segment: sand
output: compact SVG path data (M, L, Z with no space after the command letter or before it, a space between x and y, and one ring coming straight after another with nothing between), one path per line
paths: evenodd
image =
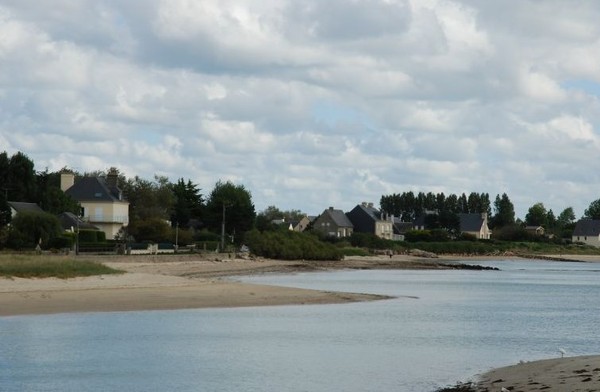
M339 303L383 299L389 298L371 293L339 293L249 284L236 281L235 276L271 273L290 273L347 269L420 269L461 268L454 257L427 258L408 255L357 257L349 257L341 261L291 261L235 258L228 255L204 254L187 255L141 256L78 256L79 259L99 262L127 272L121 275L108 275L69 279L15 279L0 278L0 316L78 312L153 310L195 308Z
M387 299L391 297L365 293L342 293L242 283L236 280L235 276L276 272L287 273L301 271L326 270L332 268L332 262L321 263L234 259L194 255L192 256L98 257L87 258L91 261L98 261L127 272L119 275L105 275L67 279L46 278L42 279L0 278L0 316L78 312L153 310L222 307L260 306L340 303ZM341 269L356 262L360 269L365 262L376 266L376 261L360 260L346 264L340 263L335 266Z
M536 391L557 391L561 392L600 391L600 356L582 356L578 357L568 357L523 363L493 370L479 377L477 391L500 391L504 388L510 391L521 391L525 392Z

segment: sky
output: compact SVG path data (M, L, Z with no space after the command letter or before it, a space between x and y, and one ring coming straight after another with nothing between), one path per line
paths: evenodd
M219 179L247 187L258 212L272 205L284 210L297 209L314 216L330 206L347 211L363 201L379 204L380 196L404 192L489 193L493 201L497 194L507 193L521 219L532 205L540 201L556 215L571 206L579 218L592 201L600 198L600 2L571 0L506 0L498 1L452 0L51 0L0 0L0 151L26 153L40 171L68 167L84 173L116 167L127 176L151 179L156 175L193 180L207 195Z

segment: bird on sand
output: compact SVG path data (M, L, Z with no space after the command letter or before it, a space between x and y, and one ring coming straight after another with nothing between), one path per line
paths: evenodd
M566 350L562 348L558 348L559 353L560 351L561 357L561 358L565 357L563 356L566 355Z

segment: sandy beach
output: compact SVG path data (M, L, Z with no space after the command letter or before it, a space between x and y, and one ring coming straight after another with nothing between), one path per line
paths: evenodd
M167 256L101 256L80 258L105 264L125 272L118 275L106 275L68 279L41 279L0 278L0 316L85 312L182 309L193 308L261 306L342 303L358 301L382 300L388 297L365 293L342 293L242 283L235 277L269 273L291 273L348 269L434 269L463 268L456 257L427 258L405 255L361 257L352 257L339 261L320 262L230 258L222 255L173 255ZM600 391L600 356L585 356L530 362L493 370L478 377L477 391L501 391L503 387L510 391ZM584 257L573 256L573 260L596 262L600 260L597 256ZM471 262L488 259L515 259L510 257L469 258Z
M514 365L493 370L480 376L477 386L477 391L501 391L505 389L509 391L520 391L524 392L541 391L580 392L600 391L600 356L581 356L579 357L569 357L530 362Z
M123 256L80 256L79 259L100 262L126 273L118 275L107 275L69 279L36 279L0 278L0 316L78 312L149 310L196 308L338 303L386 299L387 297L366 293L341 293L249 284L238 282L235 276L271 273L291 273L348 269L444 269L464 267L456 256L448 257L430 258L406 255L357 257L349 257L339 261L289 261L262 259L233 258L228 255L187 254L183 255ZM470 260L498 259L498 257L478 257ZM598 257L591 257L585 261L598 261Z
M270 273L288 273L351 268L356 269L381 268L443 268L438 261L401 256L387 257L358 258L335 262L286 261L257 259L239 259L215 256L182 255L176 256L114 257L110 256L86 257L91 261L101 262L116 269L123 270L125 274L61 279L52 278L40 279L0 278L0 316L78 312L154 310L219 307L262 306L308 304L327 304L386 299L388 297L364 293L341 293L241 283L234 276Z

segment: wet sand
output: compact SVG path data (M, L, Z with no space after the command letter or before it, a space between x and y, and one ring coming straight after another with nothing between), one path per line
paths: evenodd
M477 384L477 391L504 391L502 390L527 392L538 391L558 391L563 392L600 391L600 356L581 356L579 357L569 357L529 362L496 369L482 375Z

